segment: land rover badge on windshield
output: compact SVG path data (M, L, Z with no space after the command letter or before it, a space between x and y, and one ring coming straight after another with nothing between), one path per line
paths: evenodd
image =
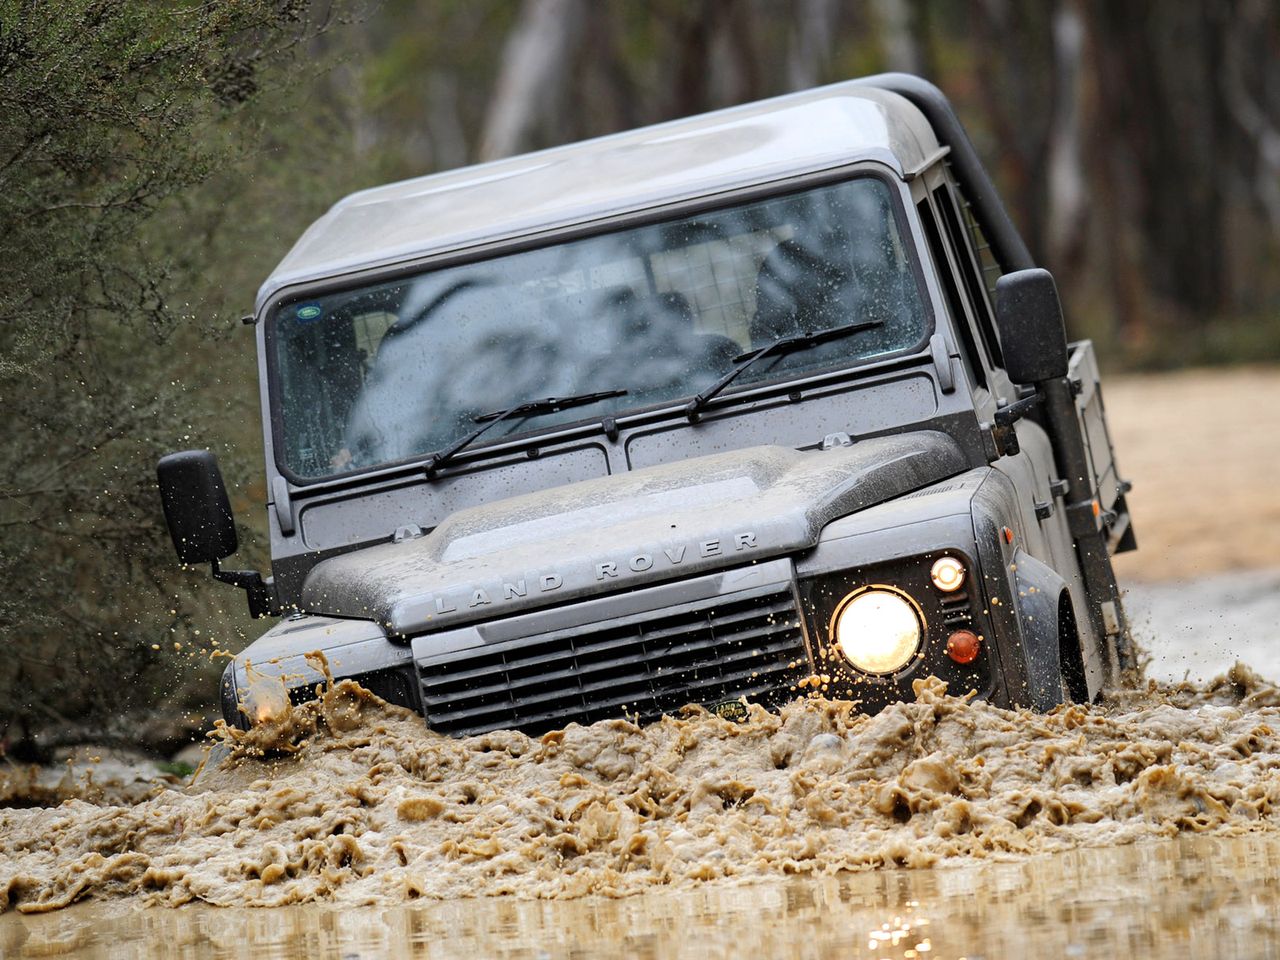
M1035 265L944 95L920 78L885 74L362 192L340 201L305 233L260 289L255 314L265 435L271 575L221 569L238 539L216 460L203 450L171 454L158 465L163 504L179 557L247 590L252 613L280 620L227 666L222 689L226 720L247 728L249 674L279 678L296 700L314 696L321 676L306 655L323 651L334 674L421 713L431 728L455 736L511 727L532 732L608 718L652 719L688 704L777 706L823 678L823 691L870 711L912 695L912 681L931 675L999 704L1043 709L1096 697L1132 657L1110 557L1136 545L1108 431L1092 344L1067 342L1054 279Z

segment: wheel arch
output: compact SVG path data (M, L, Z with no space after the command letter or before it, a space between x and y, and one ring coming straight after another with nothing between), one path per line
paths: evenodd
M1038 710L1046 711L1061 703L1066 691L1074 700L1087 699L1087 688L1082 692L1084 677L1078 626L1069 589L1064 579L1048 565L1022 550L1018 550L1014 557L1015 601L1026 667L1027 687L1022 697L1015 698Z
M1070 592L1064 584L1058 599L1057 629L1060 667L1066 690L1073 702L1084 703L1090 700L1078 622Z

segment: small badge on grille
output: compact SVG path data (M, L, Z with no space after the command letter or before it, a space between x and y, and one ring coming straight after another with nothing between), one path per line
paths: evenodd
M748 717L748 711L746 703L741 699L735 699L712 705L708 708L710 712L732 722L745 722Z

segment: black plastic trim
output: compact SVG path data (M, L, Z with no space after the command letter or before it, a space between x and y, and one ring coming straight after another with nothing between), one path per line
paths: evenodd
M887 73L861 79L858 83L895 93L907 99L923 113L942 143L951 148L950 161L957 179L973 207L996 256L1005 272L1036 267L1035 263L1019 232L1009 216L972 143L944 93L935 85L920 77L903 73Z

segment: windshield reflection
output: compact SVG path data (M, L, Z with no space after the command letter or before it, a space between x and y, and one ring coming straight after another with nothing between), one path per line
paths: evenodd
M883 181L866 178L456 267L282 307L273 313L283 461L299 477L318 477L437 452L475 429L475 416L535 399L600 391L626 391L626 395L564 410L511 417L482 441L689 397L730 371L736 356L781 338L868 320L877 327L802 352L767 358L742 375L738 385L886 355L918 345L927 329L927 318L910 257L899 232L894 194Z

